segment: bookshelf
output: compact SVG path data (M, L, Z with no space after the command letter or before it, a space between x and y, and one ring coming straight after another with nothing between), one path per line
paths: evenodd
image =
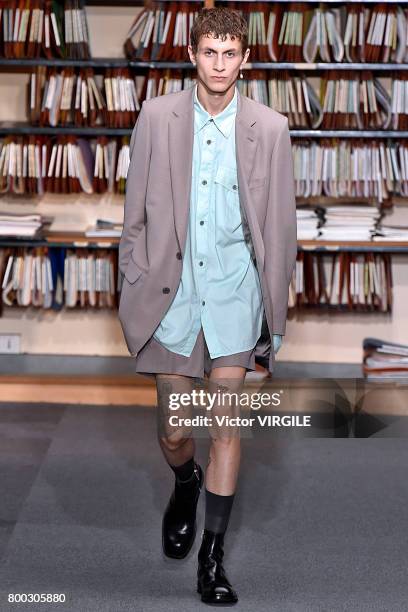
M93 41L99 48L92 60L66 60L59 58L51 60L43 58L27 59L0 59L0 81L13 73L23 77L35 66L41 66L93 68L96 73L109 68L128 68L143 76L149 68L192 70L191 62L157 61L137 61L115 56L106 57L104 47L94 36ZM394 71L402 72L408 69L408 64L320 62L261 62L255 61L247 64L244 69L288 70L295 74L305 73L318 77L326 71L370 70L386 77ZM72 134L94 137L101 135L112 136L129 136L132 128L124 128L61 126L31 126L20 118L15 120L11 118L6 121L0 120L0 135L19 134L34 134L45 135ZM298 251L323 253L346 252L390 253L402 257L403 263L408 252L408 243L391 243L340 241L336 242L310 241L298 240ZM95 248L117 249L118 239L88 238L61 230L45 236L43 241L0 240L0 247L24 247L42 246L72 248ZM92 321L91 330L84 333L84 344L90 335L100 332L101 326L108 322L107 328L103 332L100 344L95 343L93 339L89 346L79 345L78 352L82 354L114 354L127 355L118 325L107 318L113 314L101 313L99 320ZM293 138L375 138L384 139L408 138L408 130L336 130L290 129ZM117 2L90 0L85 3L96 13L101 10L99 20L118 7L123 9L122 34L112 26L118 41L135 16L135 9L150 6L148 2L126 0ZM303 316L308 317L309 332L301 323L291 322L300 333L299 338L300 346L306 334L309 338L315 331L319 335L324 327L328 333L335 327L332 342L334 347L337 339L342 338L341 323L323 322L306 313L299 318L304 321ZM70 331L62 335L60 347L69 333L74 333L78 338L90 321L87 315L67 313ZM92 208L92 215L104 216L95 200L90 204L87 197L69 194L65 206L72 209L82 207ZM122 196L108 196L105 210L115 210L116 219L120 218ZM9 328L18 320L11 308L6 308L6 314L0 322ZM55 316L60 318L55 327L55 336L62 330L64 313L46 313L48 329L50 325L49 317ZM8 206L23 212L23 205L5 200L0 205L4 212ZM22 329L23 333L34 320L40 325L44 322L34 318L36 314L27 316ZM42 352L40 347L46 348L48 343L34 342L36 352ZM115 340L103 344L114 327ZM207 0L196 4L210 7L217 3ZM329 0L323 4L353 4L353 2L341 2ZM51 203L55 211L62 212L60 203ZM67 349L70 353L75 347L75 342L69 341ZM90 25L91 41L93 35L92 18L90 13ZM321 4L315 1L306 3L317 7ZM49 202L55 198L51 193L47 195ZM363 4L378 4L373 0L369 0ZM403 6L408 4L407 0L397 3ZM295 357L298 350L295 343L293 353ZM366 325L366 321L362 321L357 327ZM384 320L382 324L386 327L389 321ZM283 4L290 0L277 0ZM122 44L117 48L122 54Z

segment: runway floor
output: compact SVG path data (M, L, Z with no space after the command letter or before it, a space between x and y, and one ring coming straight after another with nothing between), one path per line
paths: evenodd
M0 610L128 612L190 612L213 609L201 603L195 589L196 561L204 515L204 494L200 499L198 512L199 530L193 550L184 561L167 560L161 552L161 517L173 485L173 476L160 453L156 438L155 409L140 407L0 404ZM383 432L366 439L321 437L271 436L270 431L258 429L253 436L244 439L239 483L226 540L225 568L240 598L234 610L271 612L406 611L408 607L407 559L408 555L408 446L404 437L384 437ZM9 593L65 593L66 603L34 604L9 604ZM208 439L198 439L197 459L205 467Z

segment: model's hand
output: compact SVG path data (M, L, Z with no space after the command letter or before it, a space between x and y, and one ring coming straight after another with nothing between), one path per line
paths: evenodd
M273 334L273 342L274 352L277 353L282 343L282 340L283 336L278 334Z

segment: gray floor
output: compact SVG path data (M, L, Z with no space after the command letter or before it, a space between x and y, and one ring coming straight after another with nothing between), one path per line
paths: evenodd
M172 485L172 477L157 448L155 436L155 410L147 408L0 404L0 611L23 610L186 612L213 609L201 603L195 589L196 556L199 538L187 559L180 561L165 559L161 553L160 522ZM249 611L407 611L408 589L406 566L408 551L408 481L407 477L408 447L405 438L386 438L383 431L368 439L319 437L303 438L289 434L272 437L269 430L256 430L252 438L243 439L242 469L226 543L225 567L241 599L234 610ZM7 593L65 593L66 604L7 604ZM205 466L207 441L199 439L197 458ZM204 512L203 495L199 507L199 525L201 531Z

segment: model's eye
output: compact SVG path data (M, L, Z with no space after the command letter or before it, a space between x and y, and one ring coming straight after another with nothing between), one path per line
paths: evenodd
M230 51L232 52L227 52L228 57L235 57L236 53L235 55L235 52L234 52Z
M205 55L209 56L210 55L212 54L212 51L208 50L209 51L205 51Z

